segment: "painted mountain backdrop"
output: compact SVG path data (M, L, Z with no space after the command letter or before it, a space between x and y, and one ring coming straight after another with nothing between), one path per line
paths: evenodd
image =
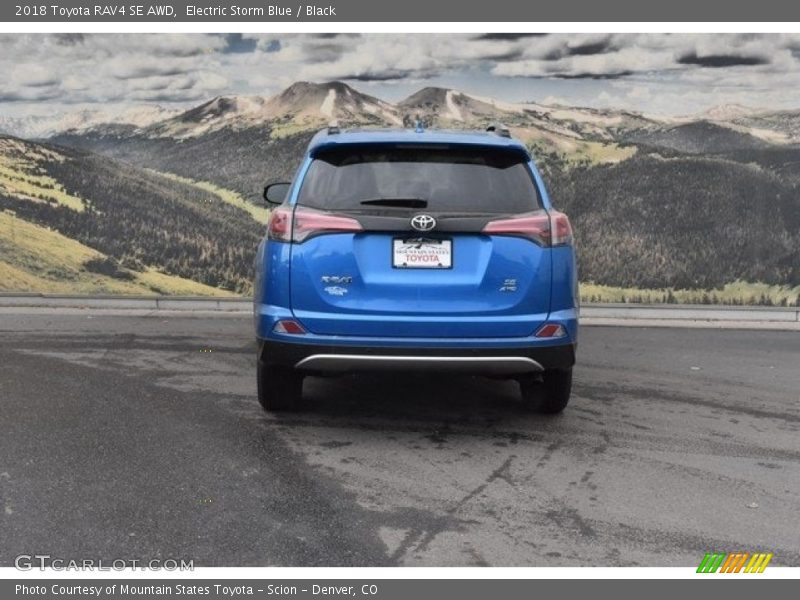
M316 83L298 82L274 96L219 96L186 111L139 105L116 115L94 110L25 119L0 118L0 290L143 293L248 294L252 259L268 213L259 199L265 181L290 178L311 135L335 118L344 127L407 127L420 118L428 128L483 129L491 122L502 122L534 151L555 204L570 215L576 232L584 299L766 303L797 304L800 281L800 111L768 111L729 104L686 118L655 118L631 112L503 101L449 89L427 87L394 104L365 94L341 82Z

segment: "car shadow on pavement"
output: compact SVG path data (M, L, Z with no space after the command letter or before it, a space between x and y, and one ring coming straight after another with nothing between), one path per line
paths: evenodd
M413 421L420 424L439 424L443 422L484 426L498 424L518 423L523 419L552 421L554 417L548 417L535 414L521 400L518 382L511 380L502 380L483 377L449 374L397 373L379 374L375 373L326 378L308 376L304 382L303 400L294 416L307 418L365 420Z

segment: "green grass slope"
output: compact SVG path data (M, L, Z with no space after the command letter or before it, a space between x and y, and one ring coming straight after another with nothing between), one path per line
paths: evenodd
M0 210L12 211L16 220L3 220L3 234L6 245L4 255L15 252L7 227L23 221L57 232L100 254L89 266L98 274L120 278L125 270L136 273L136 281L148 281L165 293L193 293L191 283L201 284L196 293L207 293L216 288L223 292L245 294L251 291L253 257L263 234L264 214L243 208L241 199L217 187L168 177L88 152L0 136ZM8 259L4 262L18 268L21 261ZM16 280L23 284L18 273Z
M0 215L0 292L30 292L76 294L106 294L224 296L232 296L230 292L159 272L152 268L135 271L118 266L107 256L59 233L18 218L11 213L3 211Z

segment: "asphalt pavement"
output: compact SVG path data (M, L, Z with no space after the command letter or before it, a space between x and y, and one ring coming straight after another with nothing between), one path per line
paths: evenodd
M193 558L196 566L468 566L696 566L706 551L766 551L776 553L771 564L800 566L800 339L798 332L629 327L583 327L572 401L562 416L549 417L528 413L519 401L516 383L469 377L401 375L306 379L302 411L285 415L264 415L255 399L255 353L250 318L241 315L123 316L39 308L0 313L0 566L12 566L15 555L39 553L69 559Z

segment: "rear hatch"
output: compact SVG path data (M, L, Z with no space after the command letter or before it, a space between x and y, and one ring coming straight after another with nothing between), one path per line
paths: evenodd
M527 163L528 158L520 149L458 145L344 145L318 153L305 175L294 214L294 241L291 252L291 301L294 314L312 334L377 337L426 337L439 338L518 337L531 335L547 316L550 301L551 257L546 239L501 224L524 220L549 223Z

